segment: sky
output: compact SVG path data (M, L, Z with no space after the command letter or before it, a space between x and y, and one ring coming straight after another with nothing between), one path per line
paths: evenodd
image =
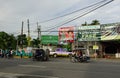
M30 25L30 31L31 31L30 35L34 37L38 36L37 35L36 28L37 30L37 23L36 25L37 21L40 27L41 25L41 30L44 31L56 30L60 27L69 26L79 26L85 22L91 23L91 21L97 19L102 24L113 23L120 22L120 0L115 0L112 2L90 13L84 16L83 17L82 15L87 11L89 11L89 9L86 9L82 11L80 11L76 13L71 14L68 16L67 16L57 19L47 22L41 23L41 21L44 21L53 18L61 16L74 11L80 9L98 2L103 1L103 0L0 0L0 31L5 31L5 32L17 35L20 34L21 31L22 21L24 22L24 33L27 33L27 19L29 19ZM66 24L63 23L65 23L72 19L77 18L75 17L82 16L79 18ZM41 33L47 35L48 33L48 32L43 32ZM104 0L106 1L111 1L109 0ZM49 34L53 34L51 33L49 33Z

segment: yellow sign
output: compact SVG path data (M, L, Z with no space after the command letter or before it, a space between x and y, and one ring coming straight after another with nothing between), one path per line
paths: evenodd
M27 38L28 42L28 46L32 45L31 44L30 40L31 42L31 37L29 35Z
M31 39L31 37L28 36L27 39L29 42Z
M95 50L100 48L96 45L93 45L93 49L95 49Z

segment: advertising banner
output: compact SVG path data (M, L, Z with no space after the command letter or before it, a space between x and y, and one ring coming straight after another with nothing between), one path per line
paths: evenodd
M59 36L59 42L73 42L74 40L74 27L73 26L71 27L62 27L58 29L59 33L58 32Z
M120 23L113 23L111 24L102 24L101 27L101 40L115 40L120 39Z
M44 44L52 44L57 45L58 43L58 36L50 35L42 35L41 38L41 43Z
M92 25L88 26L81 26L79 27L78 36L78 41L99 41L100 39L101 34L100 33L100 25Z

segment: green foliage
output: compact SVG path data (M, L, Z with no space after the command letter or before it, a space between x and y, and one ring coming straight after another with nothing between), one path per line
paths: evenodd
M17 49L19 46L19 48L23 48L28 46L28 41L26 35L27 34L19 35L16 37L12 34L12 35L7 34L9 33L4 32L0 32L0 49L8 49L13 48L11 49L16 49L16 46L18 45ZM39 46L40 42L41 41L37 38L38 39L33 39L31 42L33 46L32 47L34 46L37 47Z
M37 39L33 39L32 42L33 47L38 47L40 43L40 41L37 37Z
M26 34L22 34L24 35L18 35L17 38L18 42L18 46L22 47L20 48L26 47L28 42L27 41Z
M100 25L100 24L98 20L93 20L91 24L92 25Z
M85 20L85 23L80 25L84 26L95 25L100 25L100 24L99 20L92 20L92 21L89 25Z
M10 35L4 32L0 32L0 48L3 49L11 49L9 48L15 49L16 47L16 40L14 36L15 35Z
M63 45L62 49L63 48L67 48L68 51L72 51L72 44L70 43L66 44L68 45Z
M88 25L86 21L85 22L85 23L81 25L83 26L87 26Z

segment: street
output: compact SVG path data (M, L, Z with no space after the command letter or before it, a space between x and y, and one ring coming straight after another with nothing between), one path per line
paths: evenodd
M71 63L68 58L50 58L50 61L44 62L36 61L32 61L32 59L18 59L12 58L14 59L9 59L1 58L0 61L0 78L119 78L120 76L120 61L118 60L113 60L101 59L103 60L95 59L91 59L91 61L87 63Z

